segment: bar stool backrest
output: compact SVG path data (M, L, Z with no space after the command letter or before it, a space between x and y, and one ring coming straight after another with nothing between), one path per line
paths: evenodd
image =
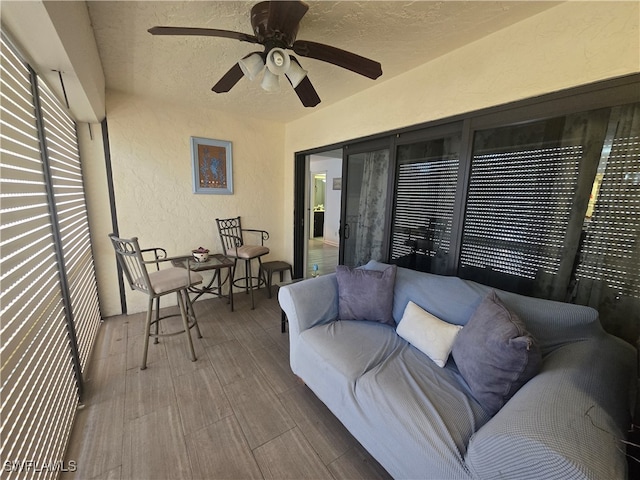
M131 288L151 295L153 294L149 277L139 244L137 237L126 239L120 238L113 234L109 235L115 250L117 260L124 273Z
M244 244L242 233L241 220L240 216L227 219L216 219L218 229L223 250L225 255L231 255L236 249Z

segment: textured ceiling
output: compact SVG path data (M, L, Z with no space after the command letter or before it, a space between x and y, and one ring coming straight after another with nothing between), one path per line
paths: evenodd
M303 107L291 87L283 81L279 92L267 93L260 88L259 80L250 81L244 77L229 93L217 94L210 90L221 76L241 58L250 52L259 50L260 46L223 38L178 36L151 36L146 29L157 25L217 28L253 34L248 13L256 2L236 1L196 1L182 2L152 1L88 1L89 11L106 79L107 89L129 93L181 104L203 106L240 115L286 123L417 67L435 58L559 3L551 2L418 1L414 2L392 1L309 1L309 10L301 22L297 38L328 44L379 61L382 65L383 75L374 81L338 67L308 58L299 58L322 101L314 110Z

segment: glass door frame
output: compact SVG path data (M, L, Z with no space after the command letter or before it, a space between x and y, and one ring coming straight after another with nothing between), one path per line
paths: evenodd
M398 180L397 151L398 147L434 140L459 133L461 134L461 139L459 157L459 166L453 212L451 241L447 267L447 275L455 274L459 253L461 238L460 232L466 206L466 189L468 184L469 168L469 162L464 160L468 158L472 143L472 136L468 128L468 120L455 120L450 122L403 133L396 135L394 157L393 194L391 206L392 214L390 229L393 224L396 206L397 194L395 187ZM390 248L389 244L389 256L391 256Z
M383 138L345 145L343 149L342 177L341 212L340 219L339 238L340 242L339 251L339 264L344 265L345 243L345 231L347 207L347 187L349 183L349 171L348 160L349 156L370 152L388 149L389 153L389 167L387 183L387 205L392 197L394 189L394 184L396 165L395 136ZM390 231L392 223L392 214L391 210L387 208L385 212L383 243L384 258L380 260L384 262L388 261L390 245Z
M305 275L305 271L307 255L310 223L313 216L309 214L310 176L310 157L315 154L319 154L335 150L343 150L344 144L334 144L326 146L295 153L294 166L293 231L293 279L302 279Z

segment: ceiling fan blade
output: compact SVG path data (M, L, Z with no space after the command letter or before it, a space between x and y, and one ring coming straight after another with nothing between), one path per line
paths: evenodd
M212 87L212 91L218 93L222 93L227 92L244 76L243 72L238 63L237 63Z
M308 77L305 76L304 78L295 89L294 89L300 100L305 107L314 107L320 103L320 99L315 89L311 83Z
M295 53L302 56L319 60L333 64L370 78L375 79L382 75L382 68L380 63L350 52L327 45L310 41L298 40L293 43L293 49Z
M154 26L147 31L153 35L178 35L201 36L207 36L229 38L252 43L259 43L258 39L255 36L239 32L225 30L205 28L189 27Z

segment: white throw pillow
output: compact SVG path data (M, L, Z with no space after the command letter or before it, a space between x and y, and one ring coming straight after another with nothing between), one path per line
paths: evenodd
M401 320L397 327L397 334L428 356L440 367L444 367L447 361L457 334L462 328L462 326L451 324L442 320L427 312L414 303L410 301L406 307Z

